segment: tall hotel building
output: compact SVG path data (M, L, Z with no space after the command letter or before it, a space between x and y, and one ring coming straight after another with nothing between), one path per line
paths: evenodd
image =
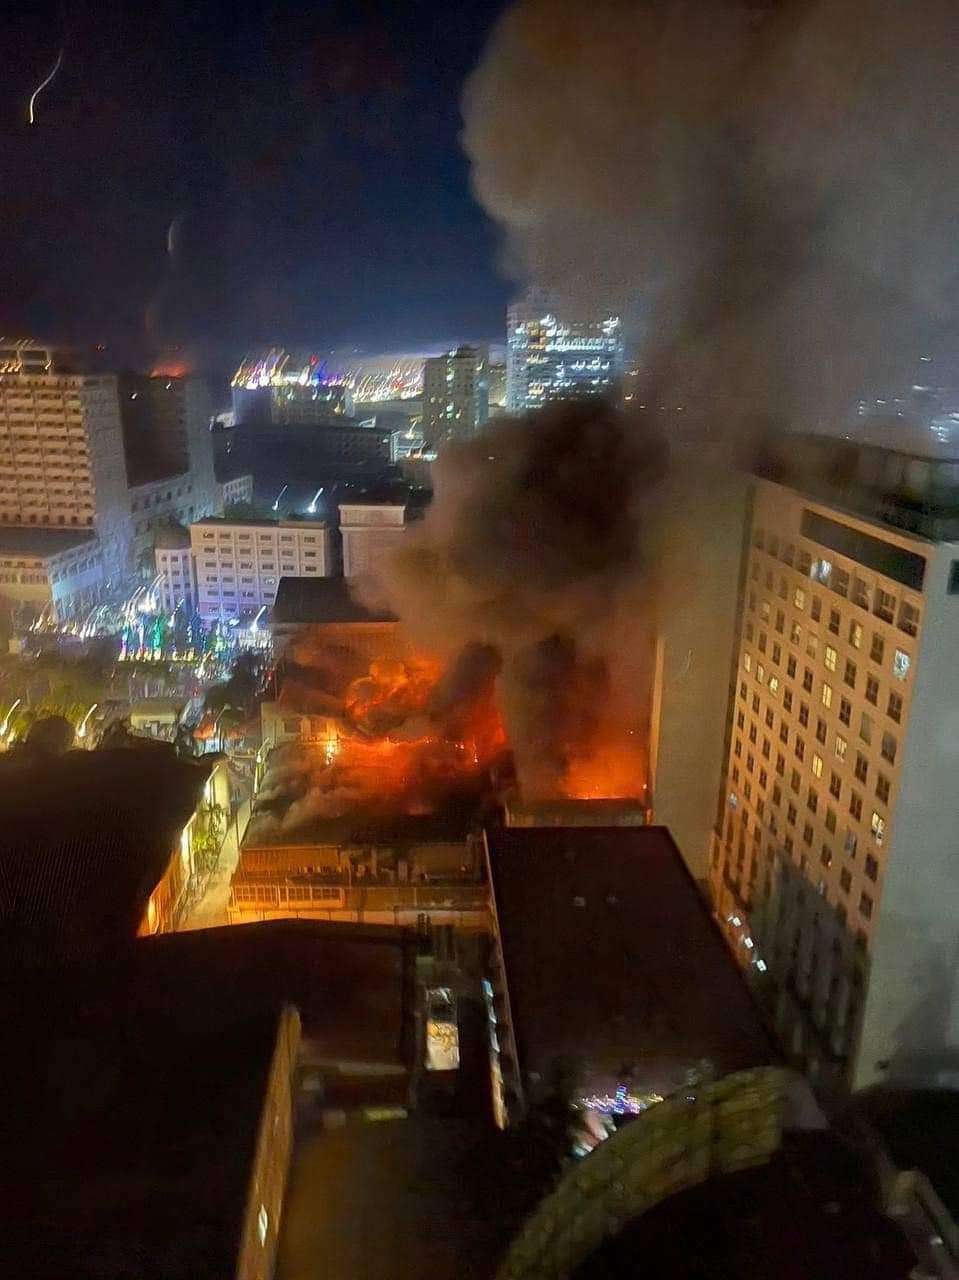
M130 562L130 512L116 377L59 372L54 350L33 344L19 343L0 348L0 526L30 527L96 533L104 578L118 582L128 573Z
M789 1053L826 1087L858 1087L880 1081L954 1085L959 1060L959 463L820 437L796 437L765 459L754 494L741 582L736 656L727 723L728 753L710 856L710 882L717 916Z

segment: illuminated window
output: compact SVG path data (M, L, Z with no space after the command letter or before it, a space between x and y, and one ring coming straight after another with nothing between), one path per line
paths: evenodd
M863 636L863 630L862 625L858 622L853 620L850 624L849 633L849 642L854 648L859 649L861 648Z
M837 734L835 741L835 755L841 760L845 760L847 751L847 742L845 738Z
M769 692L771 696L777 696L779 691L780 681L778 677L771 676L768 685Z
M823 705L828 708L832 706L833 689L828 683L824 683L822 689L821 698Z
M893 663L893 677L901 681L906 679L910 668L911 662L910 656L904 651L897 648L895 651Z
M265 1245L269 1226L269 1216L265 1206L261 1204L259 1208L257 1222L258 1236L262 1247Z
M793 603L796 609L801 611L805 609L806 597L805 591L801 588L797 587L794 592L793 599Z
M821 777L823 773L823 758L818 754L814 754L812 760L812 771L816 777Z
M797 646L801 643L802 631L800 624L794 621L791 625L790 638L791 642Z
M824 665L831 671L835 672L837 664L837 651L834 647L826 645L824 656Z
M761 663L757 664L756 678L761 683L765 683L765 666Z

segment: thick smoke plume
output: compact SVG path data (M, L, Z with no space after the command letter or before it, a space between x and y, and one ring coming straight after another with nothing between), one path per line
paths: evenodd
M503 708L524 791L530 797L575 791L582 762L601 755L610 740L635 747L618 794L635 794L643 785L642 737L648 670L643 624L651 621L644 597L649 588L639 550L644 495L663 471L666 453L660 441L641 432L614 409L597 402L559 405L541 410L534 420L502 420L470 442L450 445L436 464L435 499L421 526L411 529L390 575L391 602L417 641L450 663L449 690L481 690L498 677Z
M796 0L703 3L699 0L522 0L504 14L465 92L465 142L479 199L506 230L511 269L579 303L614 301L644 317L643 363L652 394L704 414L726 431L741 433L756 417L796 425L835 426L862 393L878 395L913 383L919 355L953 356L957 298L959 167L951 161L959 124L959 11L952 0Z

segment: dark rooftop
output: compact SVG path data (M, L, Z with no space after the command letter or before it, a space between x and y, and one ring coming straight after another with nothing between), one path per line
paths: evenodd
M40 528L5 526L0 526L0 554L10 554L49 557L96 541L95 534L91 531L78 529Z
M367 608L354 597L347 579L338 577L281 577L272 614L273 622L283 624L378 623L398 621L393 613Z
M268 1014L226 1027L183 1026L178 1016L144 1017L135 1006L74 1014L63 1000L52 1017L45 1006L17 1019L16 1051L4 1054L0 1077L9 1105L0 1134L4 1228L0 1245L1 1273L59 1280L66 1276L108 1280L224 1277L234 1273L260 1117L279 1018Z
M761 444L753 468L759 476L884 525L936 541L951 541L959 538L959 459L953 456L941 457L933 454L881 446L864 439L802 433L784 432L768 436Z
M173 523L159 527L155 532L154 543L156 548L165 549L184 549L191 546L191 540L189 530L177 523Z
M152 892L165 871L179 834L197 805L210 769L210 761L195 764L179 760L169 744L147 742L129 749L74 750L58 757L33 757L27 748L14 749L0 757L0 944L50 962L89 954L135 935Z
M643 1088L667 1093L680 1084L687 1068L709 1059L718 1075L778 1060L741 975L666 827L564 828L498 828L487 833L494 900L521 1072L546 1078L557 1059L586 1059L592 1075L615 1083L626 1063L640 1067Z

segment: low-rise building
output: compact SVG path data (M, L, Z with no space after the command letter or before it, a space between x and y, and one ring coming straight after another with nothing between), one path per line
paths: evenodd
M101 598L104 590L104 574L100 543L93 533L82 531L0 526L0 597L38 618L41 614L59 623L76 620Z
M397 616L387 611L368 607L358 600L345 577L334 576L325 578L284 577L280 583L273 612L272 631L275 654L295 660L300 645L309 648L313 665L322 662L323 654L328 655L330 662L350 673L350 678L361 674L374 659L400 657L407 651Z
M160 592L165 604L191 597L200 616L209 621L253 618L262 609L272 610L280 581L285 576L321 579L334 571L331 531L324 522L307 520L233 520L210 516L191 525L189 557L180 536L163 532L155 554L157 572L161 575Z
M194 612L197 604L197 588L190 531L179 524L166 526L157 531L154 548L156 572L159 578L157 589L163 610L170 615L182 603L188 615Z

